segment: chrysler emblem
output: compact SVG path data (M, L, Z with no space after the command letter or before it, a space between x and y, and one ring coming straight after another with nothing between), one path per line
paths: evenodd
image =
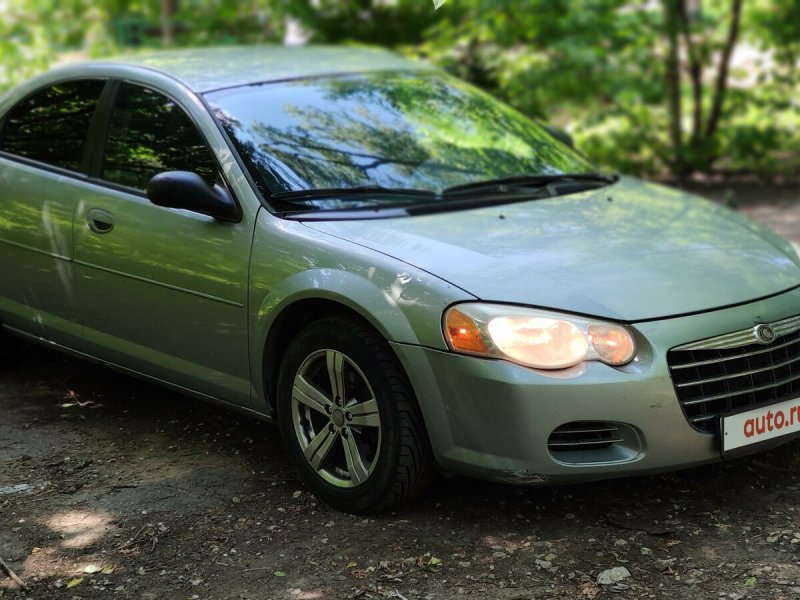
M755 335L760 342L767 344L772 342L775 338L775 333L773 329L768 325L762 324L758 324L754 329Z

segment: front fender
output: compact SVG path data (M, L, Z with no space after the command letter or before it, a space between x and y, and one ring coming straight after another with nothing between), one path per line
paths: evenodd
M282 313L297 302L314 299L336 302L358 314L375 328L387 341L446 349L441 329L441 314L453 302L474 299L471 295L441 279L384 254L309 228L300 222L281 219L261 210L254 237L250 269L250 358L255 394L264 399L264 348L271 328Z

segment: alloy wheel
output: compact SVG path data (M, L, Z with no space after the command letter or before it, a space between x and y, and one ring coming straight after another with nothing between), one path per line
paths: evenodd
M381 446L381 421L377 401L371 386L355 362L343 353L335 350L323 349L310 354L300 366L294 378L291 401L291 409L294 431L304 457L319 476L332 485L343 488L351 488L363 484L375 470Z

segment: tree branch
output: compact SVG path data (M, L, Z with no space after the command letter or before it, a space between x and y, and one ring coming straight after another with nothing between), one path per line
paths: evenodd
M29 588L27 586L9 566L5 563L0 556L0 566L5 573L20 587L25 591L29 591Z
M710 138L715 135L722 113L727 87L730 63L738 37L742 6L742 0L732 0L732 11L727 40L719 63L712 106L705 133L706 137Z

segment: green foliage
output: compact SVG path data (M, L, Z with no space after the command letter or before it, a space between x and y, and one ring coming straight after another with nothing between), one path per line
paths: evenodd
M752 0L748 5L748 11L747 15L751 24L750 35L764 47L774 51L776 60L796 75L798 71L798 60L800 56L800 2L780 0Z
M756 169L768 173L790 172L800 161L800 3L796 0L745 0L736 44L739 53L721 96L718 125L706 131L715 111L716 76L729 33L732 0L460 0L444 3L419 0L251 0L246 3L221 0L0 0L0 90L51 65L55 58L77 52L84 56L100 55L129 47L273 42L282 40L289 22L298 23L314 43L357 43L383 45L433 62L491 92L529 116L570 129L584 152L592 159L612 169L650 173ZM675 43L680 45L678 101L682 112L677 116L670 101L668 13L676 19ZM671 135L670 123L678 121L680 140ZM699 70L699 78L693 79L692 64Z
M424 32L434 23L447 18L447 12L462 13L456 1L439 10L424 0L396 0L392 3L369 0L295 0L282 3L287 15L297 19L312 35L313 43L330 43L353 42L391 47L418 44L423 41Z
M103 48L105 41L104 31L106 15L103 9L95 5L89 0L6 0L0 3L0 91L47 68L54 59L57 53L79 49L89 54L99 51Z
M663 121L663 112L642 104L637 104L626 110L594 111L573 128L572 132L577 146L591 159L598 164L626 173L656 173L662 169L668 154L668 140L664 128L659 126L659 121Z
M747 169L788 170L800 137L792 116L798 113L798 63L800 44L800 5L794 0L747 0L737 44L757 57L755 50L769 51L775 59L760 65L745 64L745 73L733 73L725 79L730 89L715 91L720 59L728 42L732 12L731 0L636 2L620 0L461 0L466 13L434 25L421 52L454 73L488 89L529 115L568 127L587 156L612 169L649 173ZM680 114L673 117L668 104L669 87L666 62L668 39L664 10L682 5L690 8L677 40L683 47L678 65ZM682 140L670 139L668 123L677 117ZM692 59L700 70L698 92L693 95ZM720 96L719 125L712 125L716 95ZM756 68L762 73L756 86L752 74Z

